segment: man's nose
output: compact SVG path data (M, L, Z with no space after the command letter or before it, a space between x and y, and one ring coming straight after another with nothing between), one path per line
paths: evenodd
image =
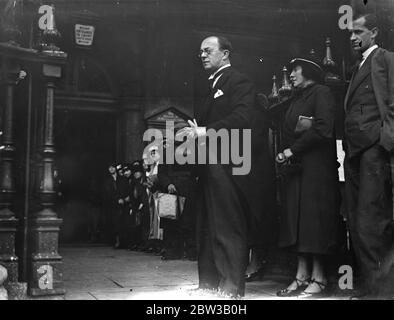
M352 41L356 40L356 38L355 33L351 33L350 40Z

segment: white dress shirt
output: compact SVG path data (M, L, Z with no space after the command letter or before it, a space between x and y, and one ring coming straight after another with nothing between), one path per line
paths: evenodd
M372 46L368 49L362 53L362 61L360 62L359 69L360 69L370 54L377 48L378 48L378 44L377 46L376 44Z
M222 70L226 68L231 66L230 62L229 64L227 64L219 68L219 69L209 76L208 80L210 80L214 79L215 75L219 73ZM222 74L218 76L213 83L212 88L214 88L217 82L220 78L222 75Z

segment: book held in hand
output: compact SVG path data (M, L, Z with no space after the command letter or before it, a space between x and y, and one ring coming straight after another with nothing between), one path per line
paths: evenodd
M308 117L300 115L297 122L295 130L295 133L300 133L305 131L309 129L313 125L314 117Z

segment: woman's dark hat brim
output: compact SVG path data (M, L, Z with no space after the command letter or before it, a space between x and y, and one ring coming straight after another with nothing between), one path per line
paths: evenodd
M318 71L318 72L323 73L323 70L319 64L309 59L301 58L293 58L289 63L290 68L292 68L296 65L307 65L313 68Z

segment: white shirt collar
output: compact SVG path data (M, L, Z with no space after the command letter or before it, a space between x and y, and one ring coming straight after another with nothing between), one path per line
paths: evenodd
M221 67L212 74L209 76L208 80L212 80L215 76L218 73L222 70L226 68L231 66L231 64L229 63Z
M361 66L371 53L377 48L378 48L378 45L376 44L372 46L362 53L362 60L360 64L360 68Z
M156 175L158 174L158 162L154 162L151 166L150 170L147 174L147 176Z

